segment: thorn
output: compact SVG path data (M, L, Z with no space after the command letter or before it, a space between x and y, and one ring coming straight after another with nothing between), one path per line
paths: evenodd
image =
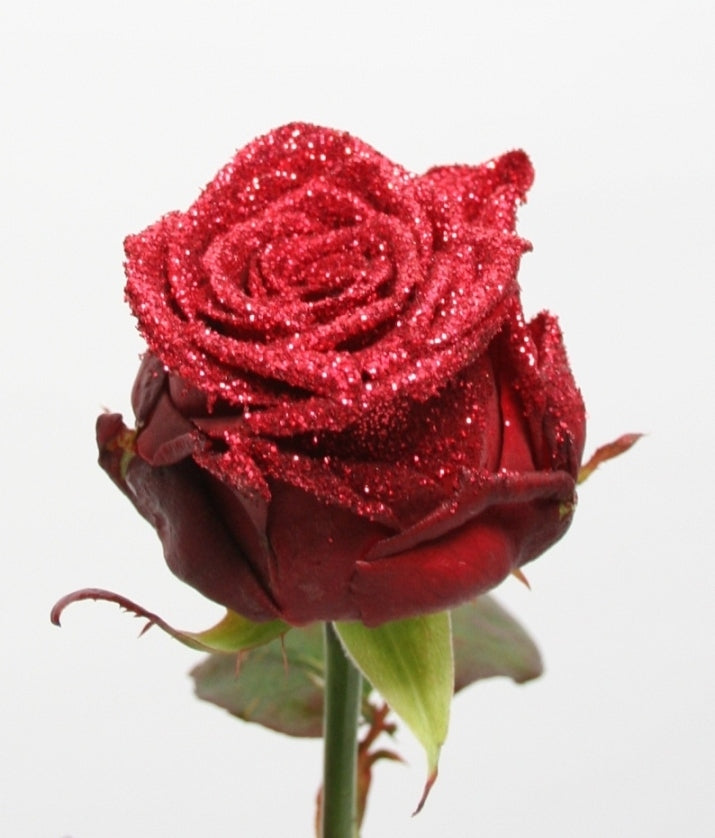
M381 749L376 751L368 752L367 759L370 765L371 766L379 760L383 759L397 762L405 764L405 759L396 752L386 749Z
M244 649L239 651L236 657L235 676L238 677L240 673L241 668L244 662L248 657L249 651Z
M146 633L155 625L154 621L150 619L148 619L146 624L143 627L140 632L138 636L141 637Z
M517 568L511 571L511 575L513 576L523 584L530 590L531 590L530 584L527 578L520 568Z

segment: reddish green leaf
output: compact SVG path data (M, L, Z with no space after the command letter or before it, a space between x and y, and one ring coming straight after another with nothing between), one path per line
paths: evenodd
M314 624L301 629L293 628L281 641L277 640L248 652L239 657L221 654L213 654L192 670L196 695L225 709L237 717L292 736L322 737L323 712L324 658L322 624ZM367 683L364 689L368 694L371 688Z
M496 676L507 676L519 683L538 677L543 670L540 654L534 642L516 620L490 596L484 595L452 611L452 627L455 669L455 692L478 680Z

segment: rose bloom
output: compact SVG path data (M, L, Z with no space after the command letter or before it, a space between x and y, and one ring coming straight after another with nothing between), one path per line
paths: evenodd
M585 433L584 406L571 374L556 320L546 312L525 323L516 276L521 254L530 246L515 234L516 209L533 179L531 164L523 152L513 152L480 166L443 166L414 176L350 134L296 123L270 132L238 152L186 213L173 212L126 242L127 297L148 345L132 394L137 430L131 433L116 413L98 417L100 463L159 534L170 570L209 598L255 621L279 618L295 626L317 620L358 619L367 625L448 608L488 590L558 540L570 524Z

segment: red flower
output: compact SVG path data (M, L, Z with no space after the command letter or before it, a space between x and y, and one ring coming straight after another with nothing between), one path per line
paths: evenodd
M171 213L126 243L127 296L149 346L132 393L138 431L134 440L115 413L97 420L101 464L159 533L170 569L206 596L256 621L278 617L296 625L316 620L359 619L370 625L452 606L490 588L559 539L570 522L584 438L584 408L570 372L557 323L548 313L524 323L516 277L520 256L529 246L514 233L516 208L533 180L530 162L518 151L479 166L445 166L415 177L348 133L295 123L275 130L239 151L186 213Z

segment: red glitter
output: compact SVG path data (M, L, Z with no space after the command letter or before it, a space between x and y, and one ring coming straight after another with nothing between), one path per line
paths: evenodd
M186 213L171 213L126 243L127 296L150 349L134 389L138 457L149 469L193 466L211 507L218 505L233 523L235 562L244 563L274 606L247 604L229 573L222 589L201 562L198 540L167 551L164 534L173 514L154 495L156 480L120 483L144 515L157 525L173 569L208 595L255 618L278 616L293 622L351 617L373 622L444 607L481 592L553 542L568 526L556 512L572 499L584 438L584 409L570 373L556 321L546 314L526 325L521 314L516 275L521 255L530 246L515 234L516 211L533 179L532 168L524 152L512 152L480 166L441 166L420 176L409 173L351 135L303 123L277 129L239 151ZM413 580L393 595L390 587L409 564ZM105 467L117 478L109 452L104 450ZM243 512L229 511L229 495Z

